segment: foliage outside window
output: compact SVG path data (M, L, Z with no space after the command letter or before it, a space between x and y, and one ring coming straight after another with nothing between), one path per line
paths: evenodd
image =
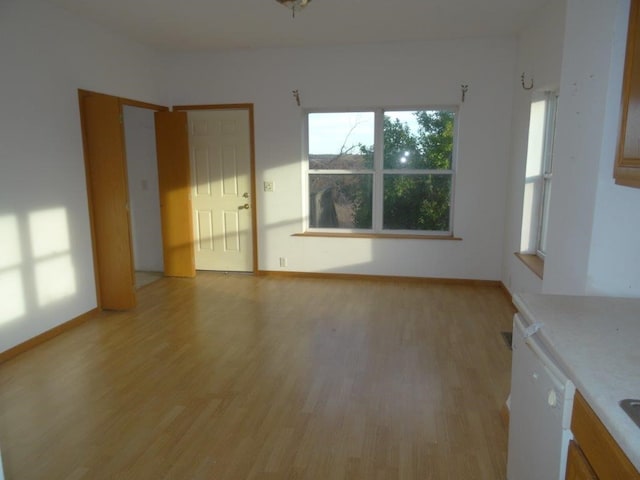
M451 109L377 110L355 112L308 112L307 137L309 204L309 225L310 230L381 233L451 234L454 178L455 111Z

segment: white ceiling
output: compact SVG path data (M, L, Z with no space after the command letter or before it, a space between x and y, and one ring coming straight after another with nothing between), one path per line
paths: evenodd
M514 35L525 25L527 18L549 0L314 0L293 19L290 11L273 0L47 0L161 51L194 51L273 47L319 46L410 41L472 37Z

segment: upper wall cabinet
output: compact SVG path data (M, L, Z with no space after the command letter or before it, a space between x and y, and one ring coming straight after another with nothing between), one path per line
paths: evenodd
M640 0L632 0L630 12L622 96L621 121L619 135L617 156L614 171L614 177L617 184L640 188L640 31Z

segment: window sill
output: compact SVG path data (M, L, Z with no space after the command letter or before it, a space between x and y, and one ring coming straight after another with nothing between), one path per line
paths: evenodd
M449 240L460 241L463 239L452 235L427 235L395 234L361 233L348 233L326 232L303 232L294 234L291 236L310 237L337 238L357 238L380 239L400 239L423 240Z
M521 260L527 268L528 268L541 279L543 279L544 267L544 262L541 258L534 254L520 253L516 252L515 256Z

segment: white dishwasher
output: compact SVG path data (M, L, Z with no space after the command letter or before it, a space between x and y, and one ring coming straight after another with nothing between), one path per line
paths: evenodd
M538 337L541 324L530 322L519 314L515 314L514 319L512 344L513 348L507 474L507 480L565 480L567 448L571 438L570 425L575 387L558 366Z

